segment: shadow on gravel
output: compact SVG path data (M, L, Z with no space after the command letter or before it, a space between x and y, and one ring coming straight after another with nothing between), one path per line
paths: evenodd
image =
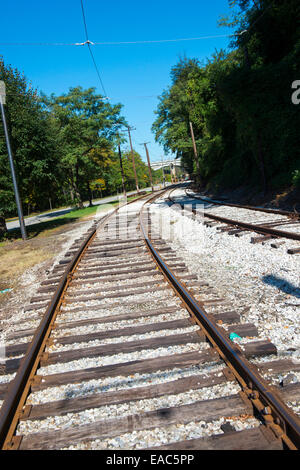
M267 275L262 277L262 281L266 284L276 287L280 290L285 293L293 296L299 299L300 299L300 288L281 278L273 275Z

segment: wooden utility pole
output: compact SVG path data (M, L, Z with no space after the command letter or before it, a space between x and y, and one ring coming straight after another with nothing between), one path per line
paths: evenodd
M149 154L148 150L147 145L149 142L146 142L140 145L144 145L146 153L148 165L150 181L152 190L153 193L154 190L152 176L150 161Z
M200 168L198 156L195 140L194 135L192 122L190 120L189 125L190 123L190 128L192 140L193 144L194 154L196 164L197 172L198 176L200 176Z
M120 165L121 171L122 181L122 185L123 191L125 198L127 197L126 192L125 184L124 169L123 171L122 157L121 153L120 144L118 144L119 158Z
M169 167L170 171L171 183L172 185L173 183L173 176L172 169L172 165L170 162Z
M130 145L131 149L132 161L134 173L135 177L137 193L139 193L138 179L137 176L135 164L134 152L133 150L130 131L131 130L129 126L127 128L129 137Z
M162 164L163 178L163 188L165 188L165 180L164 165L164 156L162 156Z

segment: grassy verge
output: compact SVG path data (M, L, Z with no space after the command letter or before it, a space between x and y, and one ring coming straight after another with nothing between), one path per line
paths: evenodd
M21 237L20 229L16 229L9 231L8 237L0 243L0 290L9 289L17 290L20 276L28 269L38 264L51 259L59 251L59 246L63 239L59 236L69 229L73 229L75 223L80 220L93 216L97 213L106 211L118 205L120 201L115 201L111 203L99 205L77 210L73 210L65 214L47 221L27 226L28 239L23 241ZM0 307L6 299L10 296L10 292L4 294L0 294ZM135 199L136 196L128 198L128 201Z
M95 206L79 210L74 210L63 215L44 222L26 226L28 237L26 241L22 241L20 229L14 229L9 232L5 240L0 243L0 291L9 288L14 290L18 289L18 280L23 273L28 269L53 257L57 248L57 236L76 222L81 219L91 216L97 212L99 206ZM9 292L0 295L0 306L5 299L9 296ZM105 210L104 206L101 210Z
M67 224L76 222L77 220L94 215L99 212L107 210L110 206L116 206L118 203L118 201L114 202L109 205L105 205L88 207L83 209L74 209L67 213L57 217L53 217L53 219L26 226L27 234L29 239L39 236L47 236L48 232L61 227ZM0 243L0 247L7 243L7 240L17 240L21 239L21 233L19 228L16 228L9 231L5 239Z
M59 206L61 207L56 207L52 209L46 210L42 212L33 212L28 215L24 215L24 219L30 218L36 216L41 216L46 215L50 213L66 209L71 206ZM106 196L101 199L102 198L98 198L94 200L99 202L97 203L99 204L95 204L96 207L100 207L98 206L101 205L99 201L103 201L102 204L106 204L105 199L107 199L115 197L117 199L113 203L109 202L107 204L113 204L118 201L118 198L123 195L119 194L118 194L116 195ZM5 218L6 222L9 222L18 221L18 217L16 215L15 217ZM129 196L128 199L129 200L137 196ZM88 202L89 201L85 201L82 203L87 204ZM76 210L75 208L71 210ZM140 191L144 191L143 189Z
M103 212L115 207L119 204L119 201L115 201L105 204L97 205L80 209L74 209L67 213L56 217L54 215L53 219L26 226L27 234L29 240L37 236L47 236L49 230L52 230L58 228L75 221L86 217L90 217L101 212ZM0 247L4 245L7 240L16 240L21 239L21 232L19 228L10 229L4 240L0 242ZM136 196L132 196L127 199L129 201L136 199Z

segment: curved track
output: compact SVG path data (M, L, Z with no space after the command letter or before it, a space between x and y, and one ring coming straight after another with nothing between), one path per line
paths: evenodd
M251 238L251 243L260 243L271 242L272 247L277 248L287 242L300 242L300 223L299 214L291 212L270 209L258 208L252 206L248 206L226 203L209 199L193 194L186 189L185 191L189 199L203 201L204 210L201 211L201 216L211 220L222 232L226 232L230 235L241 236L248 233L258 234L261 236ZM171 196L172 190L168 197L172 203L178 204L182 207L192 204L183 199L185 198ZM292 254L300 253L300 245L296 244L287 248L287 253ZM213 207L215 206L221 209L214 213L209 211L209 206ZM233 208L238 210L239 214L232 215L229 208ZM281 230L282 226L289 228L291 230ZM262 218L262 213L266 214L268 218ZM277 217L275 219L269 214L273 214ZM192 213L196 214L197 212L194 208ZM223 216L225 212L228 216ZM225 226L219 224L226 224Z
M136 448L159 449L300 449L300 420L284 402L296 393L294 388L282 391L269 385L260 374L269 368L287 370L292 367L289 362L268 361L266 356L277 354L273 343L257 340L258 333L253 325L240 323L237 315L224 309L216 315L208 314L204 307L219 300L201 300L201 295L209 289L206 282L189 273L186 266L153 228L148 207L157 194L136 202L105 217L99 227L94 227L82 243L75 242L74 246L41 287L39 297L33 300L27 310L40 325L30 329L28 322L8 337L7 358L2 374L15 374L14 379L0 387L0 392L5 398L0 411L0 436L2 449ZM242 348L229 340L230 330L252 337L254 341ZM264 355L267 360L257 367L248 359ZM216 323L221 319L231 326L226 331ZM235 421L243 424L241 432L234 428Z
M300 219L300 214L296 211L293 212L277 209L253 206L241 204L230 203L225 201L221 201L206 197L192 192L192 190L189 191L189 188L186 188L185 191L187 195L193 198L201 200L204 202L211 203L215 205L219 205L238 208L242 209L246 209L251 211L269 213L273 214L286 216L292 219Z

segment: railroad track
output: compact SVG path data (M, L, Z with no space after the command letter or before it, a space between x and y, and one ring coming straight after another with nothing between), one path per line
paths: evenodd
M300 254L300 218L299 213L265 208L258 208L251 206L235 204L217 201L197 195L185 188L185 194L189 199L202 201L205 209L201 212L200 217L209 220L204 222L206 226L216 227L218 231L227 233L234 236L239 237L252 233L253 235L250 240L253 244L257 243L268 244L273 248L285 247L287 243L289 244L286 250L288 254ZM169 200L186 208L189 203L181 196L173 196L171 193L177 189L175 188L169 193ZM221 206L220 211L210 212L206 206ZM231 209L233 208L238 209L239 213L232 216ZM193 214L197 216L197 210L193 209ZM290 246L291 242L294 241L293 246ZM285 230L290 228L292 230Z
M255 325L242 323L237 312L231 310L222 299L211 297L211 287L192 272L152 227L149 208L154 196L148 196L106 216L98 226L94 226L84 240L78 240L41 286L39 294L26 309L28 317L19 330L7 335L6 360L1 370L5 378L0 385L0 399L4 399L0 412L0 440L2 449L38 450L71 449L265 449L298 449L300 445L299 418L285 402L299 396L299 383L282 388L271 386L263 375L300 369L300 365L288 360L276 359L276 348L271 342L260 340ZM230 338L230 332L254 339L245 345L236 345ZM219 313L206 313L209 305L220 305ZM257 357L265 358L258 364L254 364ZM40 326L31 327L38 321Z

